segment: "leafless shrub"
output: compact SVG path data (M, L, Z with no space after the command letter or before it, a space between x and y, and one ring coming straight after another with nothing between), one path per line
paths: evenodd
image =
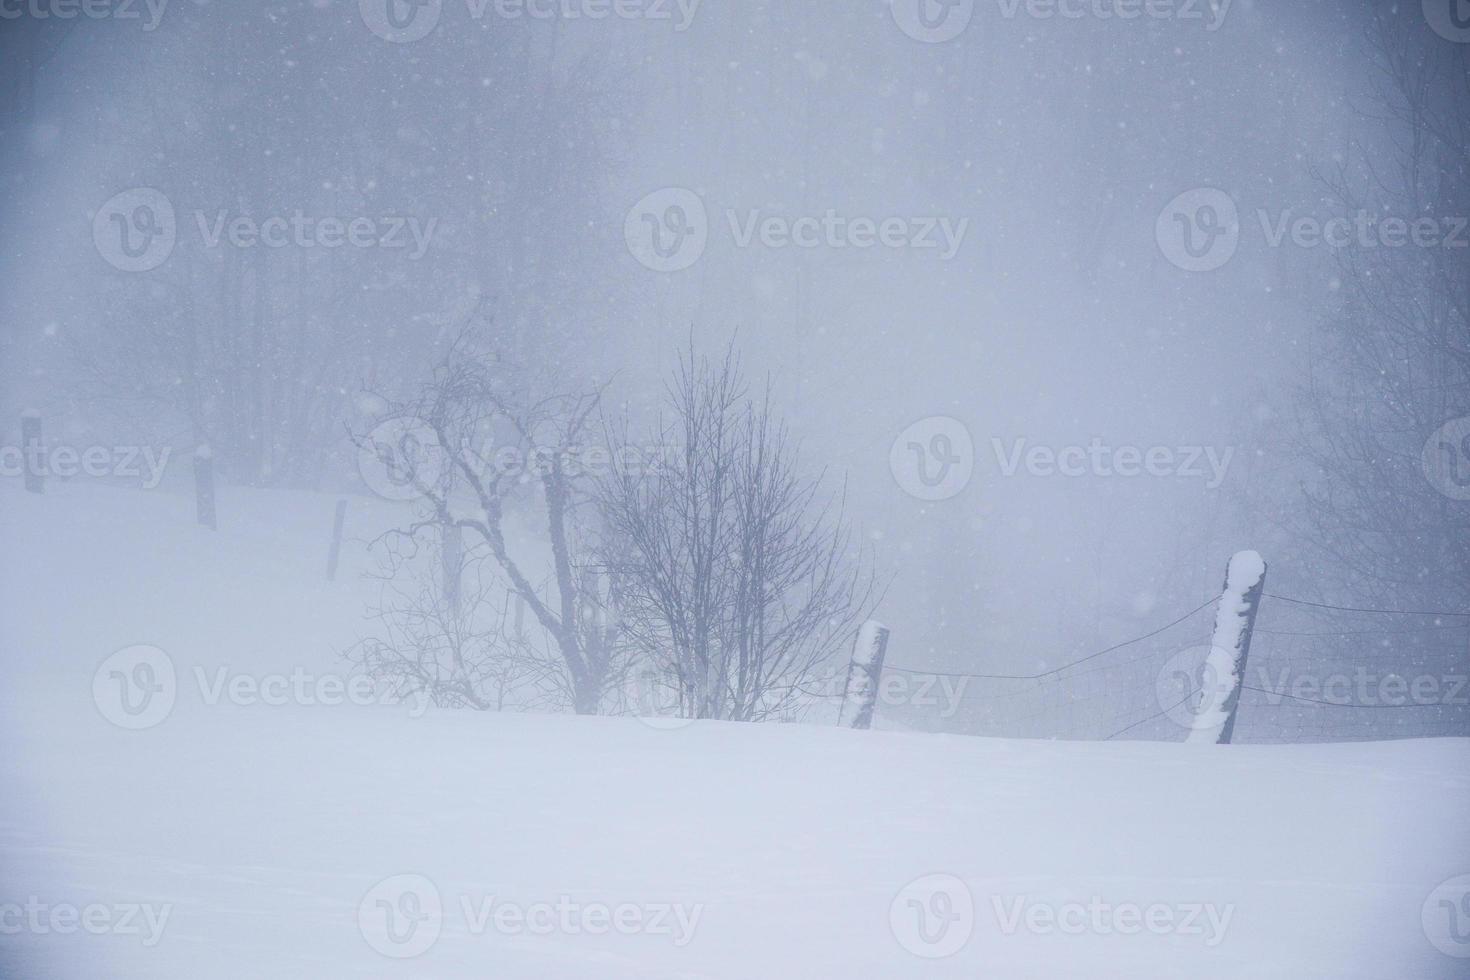
M683 447L666 465L646 470L616 469L599 481L599 501L605 527L604 561L611 574L625 636L638 652L640 690L667 712L687 717L755 721L786 717L809 698L801 689L831 667L876 599L875 580L846 523L841 499L820 496L820 481L802 478L796 445L773 411L768 392L753 401L732 348L718 362L698 357L692 347L667 388L668 416L657 421L654 443ZM611 442L626 444L628 425Z

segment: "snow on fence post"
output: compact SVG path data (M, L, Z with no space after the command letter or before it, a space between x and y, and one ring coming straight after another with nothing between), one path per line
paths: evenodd
M328 581L334 581L336 576L339 562L342 538L348 501L344 498L338 501L335 508L333 530L330 544L326 576Z
M42 437L42 426L40 413L34 409L26 409L21 416L21 451L25 491L40 494L44 492L44 473Z
M1218 603L1213 634L1203 673L1203 691L1187 742L1206 744L1229 744L1232 739L1255 621L1263 591L1267 567L1261 555L1254 551L1243 551L1234 555L1228 564L1224 588Z
M854 729L870 729L872 724L890 630L875 620L868 620L859 630L855 643L838 723Z
M194 454L194 472L196 496L196 514L198 524L213 530L217 530L215 487L212 451L208 444L198 446Z

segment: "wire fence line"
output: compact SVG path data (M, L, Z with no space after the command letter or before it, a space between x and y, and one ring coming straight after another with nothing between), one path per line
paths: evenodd
M1270 591L1264 597L1247 668L1240 710L1241 742L1275 743L1470 736L1470 612L1456 610L1383 608L1312 600Z
M885 665L890 669L904 672L995 680L1028 680L1041 679L1059 674L1074 667L1157 636L1188 619L1212 604L1216 600L1212 598L1175 620L1153 631L1085 656L1070 663L1037 674L1027 675L990 674L935 671L926 671L894 665Z
M1275 592L1263 592L1241 686L1234 742L1277 743L1470 736L1470 612L1379 608L1321 602ZM1217 604L1217 596L1150 631L1036 673L927 669L904 663L884 663L883 675L954 680L945 727L982 735L1097 740L1132 738L1181 741L1189 732L1201 699L1202 667L1212 639L1211 618L1200 615ZM901 699L891 707L900 723L934 724L922 714L934 705L916 706ZM1128 657L1108 659L1127 649Z
M1105 741L1113 740L1165 715L1184 706L1190 699L1201 693L1202 688L1194 688L1178 701L1163 708L1157 713L1139 721L1133 723L1105 737Z
M1413 702L1395 703L1361 704L1329 701L1320 699L1303 697L1282 692L1276 692L1258 688L1248 685L1243 685L1242 690L1258 693L1304 703L1319 704L1331 707L1374 710L1429 709L1440 707L1436 704Z
M1266 597L1298 605L1343 612L1411 616L1427 616L1451 618L1458 617L1470 618L1470 612L1422 611L1381 609L1336 605L1305 600L1273 593L1264 593Z

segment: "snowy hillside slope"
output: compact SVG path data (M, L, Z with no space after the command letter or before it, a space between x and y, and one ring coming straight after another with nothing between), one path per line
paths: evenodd
M0 656L5 666L0 728L0 973L27 978L755 977L1226 978L1373 980L1465 977L1464 920L1436 887L1470 871L1470 742L1459 740L1281 747L1029 742L820 728L419 711L404 705L328 704L338 651L362 628L361 549L349 549L338 583L322 576L333 498L296 494L224 494L218 536L191 527L187 499L156 493L116 508L117 491L61 487L39 499L0 488ZM176 703L149 728L120 728L94 698L94 675L113 652L138 643L165 649L177 671ZM295 675L307 678L306 697L221 696L219 678ZM355 503L358 526L391 516Z

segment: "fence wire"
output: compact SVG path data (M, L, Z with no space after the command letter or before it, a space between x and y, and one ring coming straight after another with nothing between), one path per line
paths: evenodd
M1239 700L1233 742L1262 744L1470 736L1470 613L1339 605L1265 592L1259 608ZM936 679L946 682L943 698L896 698L896 704L879 704L879 712L893 712L899 722L1004 737L1104 740L1125 738L1176 741L1186 738L1199 703L1217 599L1213 598L1148 632L1035 673L933 670L902 662L885 663L884 676L905 678L894 686L909 693Z
M1264 594L1243 682L1236 741L1266 743L1342 741L1467 736L1470 729L1470 614L1440 610L1374 608L1326 603L1275 593Z

